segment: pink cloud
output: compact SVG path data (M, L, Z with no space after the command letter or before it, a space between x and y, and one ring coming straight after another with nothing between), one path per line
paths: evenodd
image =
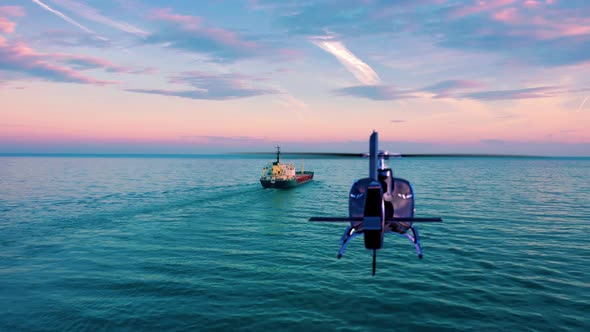
M96 22L121 31L142 37L148 34L147 32L133 25L123 21L116 20L108 16L103 15L100 10L94 8L80 1L66 0L52 0L62 7L66 8L69 11L88 20Z
M0 35L0 68L9 71L24 73L24 74L53 81L76 82L80 83L100 85L116 83L110 81L96 80L81 74L78 70L93 69L99 68L109 72L124 73L145 73L150 72L143 69L131 68L116 65L106 60L93 57L67 54L46 54L38 53L22 42L11 42ZM11 22L0 16L0 32L9 33L14 31L15 23ZM20 14L19 7L13 7L9 10L4 7L0 7L5 12L9 12L13 14Z
M110 72L125 73L129 73L133 71L131 68L116 65L106 60L93 57L65 54L49 54L47 56L66 63L81 70L86 69L102 68L103 69Z
M480 1L480 3L487 3L490 7L494 8L503 6L511 4L512 4L517 1L515 0L490 0L486 1Z
M507 23L512 23L517 22L519 18L518 15L517 9L513 7L509 8L503 9L493 14L492 17L494 20Z
M147 43L163 45L170 48L180 49L185 51L201 53L209 56L211 61L216 62L232 62L241 59L250 58L256 56L268 56L270 53L264 50L265 47L233 31L217 27L207 26L202 18L193 16L174 13L170 8L152 10L149 18L156 22L163 23L163 25L159 30L152 33L144 39Z
M140 74L153 75L159 73L159 69L158 68L150 67L146 67L146 68L134 70L129 73L134 74Z
M6 18L0 17L0 32L5 33L10 33L14 32L14 31L16 24L7 20Z
M304 54L302 51L294 49L288 49L284 48L286 49L278 49L277 54L284 58L288 60L293 60L291 61L298 60L304 58Z
M21 17L25 15L24 9L22 7L16 6L0 6L0 15L10 16L15 17Z
M568 24L564 24L562 25L558 25L557 28L561 36L570 36L583 35L590 34L590 25L582 25Z
M481 91L464 94L459 97L480 100L500 100L523 99L548 98L555 97L566 93L568 92L561 87L557 86L543 86L539 87L508 90L501 90Z
M98 80L83 75L76 71L69 68L53 64L47 61L55 58L55 56L38 53L22 42L11 43L0 35L0 66L3 70L15 72L29 76L51 81L80 83L98 85L113 84L117 82Z
M225 30L218 28L207 28L202 31L213 39L218 41L226 45L242 48L248 48L252 49L257 47L256 43L253 42L240 40L237 34L231 31Z
M199 17L177 14L173 13L171 8L163 8L154 10L150 16L152 19L156 20L172 22L184 25L187 28L196 28L202 23L203 19Z
M536 39L552 39L562 37L586 35L590 35L590 19L580 19L576 17L571 12L564 11L554 13L558 17L564 17L561 19L554 19L543 16L535 16L517 20L516 17L509 22L518 25L531 27L534 29L517 30L511 31L510 34L517 35L529 36Z
M462 17L470 15L489 11L503 7L511 4L515 2L515 0L487 0L489 1L482 0L478 0L474 5L463 6L458 9L451 12L451 17L456 18Z
M170 83L186 85L191 88L180 90L156 89L126 89L126 91L138 93L180 97L184 98L210 100L226 100L251 97L266 95L273 95L280 94L283 92L271 88L257 87L257 83L266 79L237 73L219 74L208 73L199 71L189 71L170 78Z
M4 16L13 17L20 17L25 15L24 11L22 7L14 6L0 6L0 33L10 33L14 32L16 25L15 23L10 21Z
M524 8L525 7L530 8L535 8L539 6L540 6L541 3L539 1L533 0L528 0L523 3Z
M437 94L437 98L451 97L462 91L467 90L478 88L485 87L485 84L476 81L457 79L459 80L448 80L436 83L436 84L423 88L423 90Z
M235 32L218 28L210 28L202 26L204 20L199 17L173 13L170 8L165 8L163 9L157 9L152 12L151 18L158 21L162 21L178 25L185 31L194 35L194 37L201 38L205 37L214 41L222 45L240 49L254 49L257 45L253 42L241 40Z

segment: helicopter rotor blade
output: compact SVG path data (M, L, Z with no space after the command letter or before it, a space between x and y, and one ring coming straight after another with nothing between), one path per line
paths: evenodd
M386 218L385 221L388 222L443 222L442 218L438 217L394 217L392 218ZM364 218L360 217L312 217L307 221L316 222L362 222Z
M310 217L308 221L315 222L348 222L359 221L363 221L363 218L359 218L341 217Z
M394 217L392 218L386 218L385 221L398 222L443 222L442 218L438 217Z

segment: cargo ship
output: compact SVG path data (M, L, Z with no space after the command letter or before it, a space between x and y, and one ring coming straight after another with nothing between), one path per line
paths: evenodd
M291 188L310 181L313 180L314 172L308 171L304 171L303 164L300 171L297 172L293 163L280 163L280 147L277 145L276 161L270 162L263 168L260 180L261 184L264 188Z

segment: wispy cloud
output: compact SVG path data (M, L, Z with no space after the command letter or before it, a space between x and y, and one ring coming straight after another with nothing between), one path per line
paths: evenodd
M492 15L493 19L497 21L508 23L513 23L518 22L519 19L521 19L516 8L512 7L508 8L506 8L496 12Z
M267 91L251 90L246 91L244 90L230 92L226 91L221 93L214 94L202 89L182 90L151 89L125 89L126 91L131 92L169 96L203 100L226 100L242 98L256 96L271 93Z
M199 17L174 13L171 9L159 9L153 11L150 17L154 22L158 22L164 24L160 29L146 37L146 42L154 44L166 45L171 48L193 52L201 53L209 56L213 62L232 62L239 59L243 59L263 55L263 50L261 45L254 41L246 38L233 31L227 30L221 28L205 26L204 20Z
M346 96L352 96L375 100L381 100L379 101L388 100L401 99L416 98L419 91L409 90L400 90L393 86L385 85L362 85L358 86L354 86L337 89L334 91L337 95Z
M533 7L530 2L504 1L480 1L477 6L477 10L465 16L454 16L451 10L448 14L448 20L442 20L429 30L438 32L439 45L444 47L472 51L481 51L500 54L515 61L531 65L558 66L582 63L590 61L590 22L588 8L583 6L576 7L573 3L566 2L537 4Z
M0 16L0 32L3 33L13 33L16 25L15 23L10 21L7 19Z
M149 34L142 29L128 23L115 20L106 16L102 14L97 10L83 3L71 1L72 0L52 0L55 2L84 18L93 21L103 24L115 29L142 37L144 37Z
M27 43L20 41L12 41L0 36L0 70L9 71L18 75L24 75L52 81L71 82L100 85L116 83L111 81L97 80L84 75L79 71L91 69L102 69L107 72L120 73L128 73L132 74L149 73L151 69L147 68L135 68L119 66L106 60L94 57L61 53L41 53L28 46ZM1 6L0 10L5 11Z
M97 38L93 35L77 30L60 30L50 29L43 32L36 37L37 41L45 45L68 47L82 47L105 48L113 47L112 41Z
M577 110L577 112L580 112L584 106L587 101L589 97L587 96L586 96L579 106Z
M459 91L467 89L472 89L482 87L485 85L478 82L466 80L446 80L424 88L422 90L430 92L436 93L438 98L452 97Z
M323 34L326 31L333 31L348 36L356 36L370 31L369 27L373 27L371 15L378 3L384 4L388 1L364 1L359 1L258 1L258 8L272 11L277 18L278 24L285 27L290 34L295 34L309 36L315 36ZM395 2L394 6L403 7L405 1L399 0ZM390 25L395 23L395 21L390 21ZM272 2L271 6L267 5Z
M252 76L237 74L215 74L193 71L183 73L172 77L169 83L178 84L189 85L191 89L176 90L160 89L128 89L125 91L141 93L180 97L193 99L214 100L226 100L281 93L281 92L275 89L256 87L251 83L260 80Z
M524 88L525 89L506 90L484 91L463 94L459 97L462 98L473 99L486 101L501 100L524 99L541 98L555 97L564 93L563 89L559 87L549 86L544 87Z
M58 53L52 54L43 54L42 56L46 59L50 59L55 61L72 69L79 71L95 69L101 69L106 72L115 73L140 74L152 74L157 73L157 69L148 67L149 68L140 68L121 66L113 63L107 60L95 57Z
M296 113L296 114L300 116L309 111L309 105L292 95L287 92L282 92L277 95L276 102L279 106L282 111L292 111Z
M147 68L138 69L129 71L129 73L134 74L140 74L153 75L159 73L159 69L158 68L150 67L145 67Z
M586 91L586 89L577 90L573 90L557 86L544 86L538 87L507 90L484 90L469 92L465 92L466 89L472 90L477 87L481 87L486 86L482 83L465 80L447 80L426 87L421 89L400 89L390 85L356 86L341 88L334 90L337 95L352 96L381 101L388 100L415 98L437 98L470 99L485 101L508 100L542 98L549 98L576 92Z
M267 141L265 137L241 136L222 136L200 135L180 135L179 138L183 139L201 141L212 143L232 143L230 144L239 143L249 143L262 142Z
M590 60L590 8L582 1L565 1L501 0L469 1L419 0L409 1L345 1L297 2L295 8L292 2L256 1L258 7L273 13L277 24L284 27L289 33L312 37L328 31L344 36L361 37L380 35L384 43L392 43L402 37L434 39L437 47L472 52L483 52L498 55L530 65L557 66L584 63Z
M23 8L19 6L0 6L0 15L2 15L14 17L21 17L25 15L25 12Z
M46 4L39 0L33 0L31 1L38 5L42 8L56 15L71 24L81 29L86 32L95 36L96 38L101 39L106 41L108 39L101 36L92 30L74 20L61 12L52 8Z
M116 82L93 79L69 68L51 62L56 59L54 55L50 55L38 53L24 43L20 42L9 42L0 35L0 70L9 71L18 74L50 81L79 83L97 85L112 84Z
M315 37L311 38L311 42L336 57L341 64L351 73L354 75L359 82L365 85L377 85L381 83L381 81L377 73L368 65L358 58L351 52L346 47L342 42L335 40L330 36L326 37Z
M491 0L487 1L474 1L470 4L462 6L457 6L457 8L450 11L450 17L463 17L475 14L479 14L484 12L488 12L514 3L517 0Z
M199 28L203 21L203 19L199 17L188 15L184 15L173 12L171 8L163 8L161 9L157 9L152 12L151 18L158 21L164 21L176 23L185 27L186 28Z
M6 33L6 34L14 32L16 25L17 24L7 19L6 17L17 17L24 16L24 11L22 7L14 6L0 6L0 33Z

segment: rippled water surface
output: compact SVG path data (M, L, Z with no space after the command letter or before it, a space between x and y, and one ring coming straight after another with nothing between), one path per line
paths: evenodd
M0 157L0 331L128 330L170 330L389 331L397 330L428 331L590 331L590 158L406 158L392 160L395 175L412 181L416 196L416 216L442 216L445 223L419 225L425 257L419 261L408 239L387 235L384 250L379 251L377 276L371 277L371 253L365 250L361 237L354 240L341 260L335 259L344 225L306 222L310 216L347 215L347 194L353 180L368 175L367 159L305 159L305 169L316 171L315 180L292 190L264 190L257 181L267 157L202 157L186 158L10 157Z

